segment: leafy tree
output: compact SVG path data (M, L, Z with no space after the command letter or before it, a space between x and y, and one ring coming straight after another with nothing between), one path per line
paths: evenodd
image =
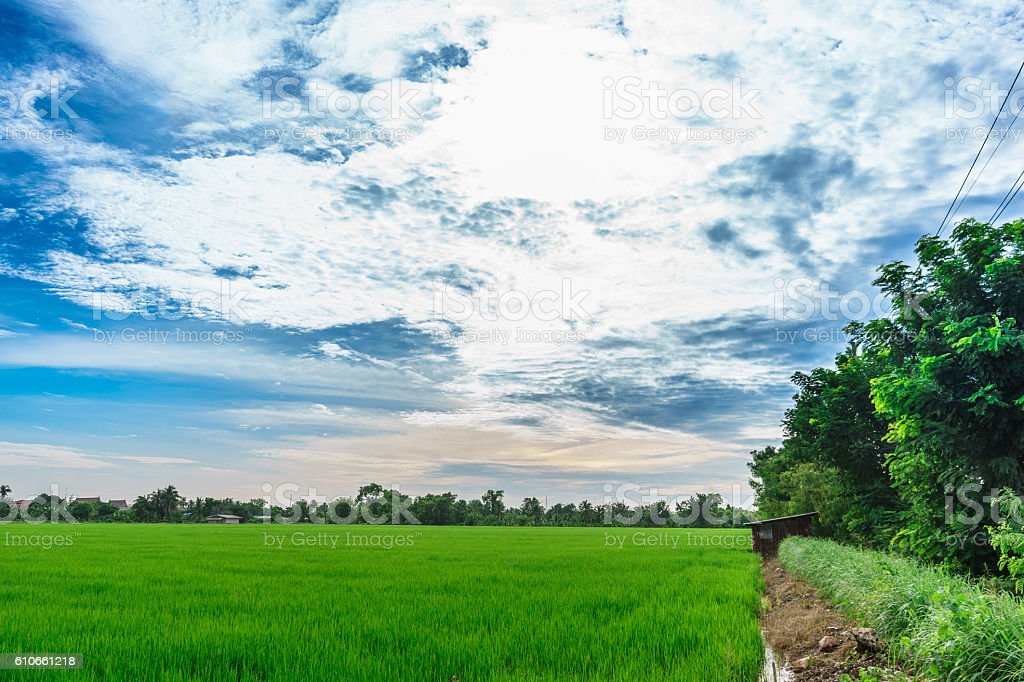
M96 513L96 505L86 502L74 502L67 507L69 512L77 521L89 521Z
M752 453L751 472L759 509L766 518L819 510L818 526L821 533L842 540L871 545L886 545L892 536L893 512L900 507L899 497L893 487L887 466L887 457L895 448L885 440L889 422L875 410L871 394L872 380L892 370L886 348L875 343L864 325L852 324L845 329L851 338L850 346L837 356L834 368L818 368L809 373L797 372L792 378L799 391L783 420L784 439L781 448L770 447Z
M1024 500L1011 490L1005 488L998 499L999 521L997 526L989 527L988 531L992 546L999 554L998 566L1009 573L1019 593L1024 593Z
M170 485L166 488L157 490L146 496L139 496L131 507L131 516L134 520L142 522L168 522L179 521L181 517L179 507L183 499L174 486Z
M1001 557L998 567L1014 571L1014 528L1003 523L996 527L993 500L1024 487L1024 221L994 226L968 219L958 224L947 239L927 235L916 243L917 268L896 260L882 267L875 283L892 302L892 315L848 328L852 341L833 367L793 375L798 391L792 408L785 413L783 445L753 452L750 466L760 511L770 516L813 508L821 512L821 530L840 539L873 544L889 544L913 555L981 573L998 568L994 548L981 540L988 532Z
M891 342L887 345L894 369L872 381L872 394L877 411L890 422L886 439L895 446L889 460L889 471L907 509L901 518L905 527L895 537L896 544L918 555L980 571L995 567L992 549L970 539L992 524L991 500L1002 487L1020 491L1024 484L1024 330L1020 324L1024 319L1024 222L1018 221L997 227L967 219L955 227L948 242L934 235L920 239L915 249L921 266L914 271L899 261L884 266L876 282L893 300L896 318L872 322L868 327L877 337L891 336L894 331L909 341L909 350ZM947 514L947 497L963 504L952 514Z
M481 498L484 505L485 513L495 520L500 520L505 510L505 506L503 500L504 490L488 490Z
M539 501L537 497L529 497L524 499L519 510L524 524L531 525L540 525L543 523L545 510Z
M375 483L370 483L359 488L356 499L357 504L362 503L365 501L378 498L382 496L384 492L384 488L379 484Z
M451 525L457 523L456 502L456 495L450 492L440 494L428 494L417 498L410 507L411 512L421 523L431 525Z

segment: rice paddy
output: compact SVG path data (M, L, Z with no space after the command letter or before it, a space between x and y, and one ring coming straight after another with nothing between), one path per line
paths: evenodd
M0 528L6 578L0 586L7 626L0 630L0 653L80 653L81 670L28 670L0 673L21 680L172 680L424 680L472 682L480 680L655 680L755 682L762 666L763 648L758 625L761 589L759 561L749 550L748 531L660 529L418 527L282 525L211 526L90 524L47 526L13 524Z

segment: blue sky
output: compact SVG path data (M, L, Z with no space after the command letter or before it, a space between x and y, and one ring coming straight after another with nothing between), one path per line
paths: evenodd
M266 1L254 3L136 1L2 3L0 157L0 479L25 496L58 484L63 494L131 497L172 482L185 494L260 497L263 483L292 483L337 496L373 479L415 494L446 489L474 497L489 488L565 500L601 500L609 485L630 484L673 494L708 489L745 496L747 451L778 440L792 372L827 363L843 344L839 328L878 301L870 282L879 263L909 256L916 237L937 227L996 109L984 88L1009 85L1020 58L1021 11L1015 3L912 3L841 8L810 3L664 5L618 1L585 4ZM989 214L1020 169L994 162L957 215ZM806 293L825 287L835 296L806 306Z

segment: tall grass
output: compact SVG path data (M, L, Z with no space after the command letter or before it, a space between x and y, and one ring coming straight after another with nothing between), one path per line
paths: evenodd
M749 531L636 531L632 529L289 526L76 525L36 526L13 524L0 528L0 555L6 569L0 592L6 623L0 630L0 652L82 654L83 669L60 673L44 670L0 674L0 679L53 680L57 676L82 682L338 680L343 682L403 680L446 682L455 675L462 681L674 680L684 682L754 682L764 655L758 622L761 593L760 561L749 550ZM39 538L29 545L24 535L68 535L72 543L45 549Z
M985 682L1024 681L1024 605L1009 594L989 592L968 580L905 558L883 553L845 547L826 540L803 538L788 538L780 546L779 559L789 571L807 580L857 620L877 630L898 657L919 672L950 682Z

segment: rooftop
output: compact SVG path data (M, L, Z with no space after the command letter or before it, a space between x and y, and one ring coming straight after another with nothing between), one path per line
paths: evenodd
M816 516L820 513L818 511L768 519L764 519L745 523L744 525L749 526L759 525L763 524L797 519Z

